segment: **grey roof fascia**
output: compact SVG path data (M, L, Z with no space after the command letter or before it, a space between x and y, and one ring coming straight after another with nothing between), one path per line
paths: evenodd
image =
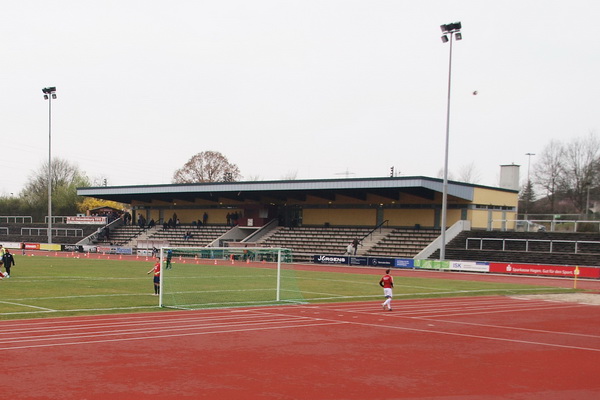
M423 188L442 193L443 189L443 181L440 179L424 177L400 177L396 178L364 178L317 180L298 180L251 182L225 182L209 183L148 185L77 188L77 194L83 196L135 195L171 194L186 193L264 192L273 191L295 191L328 190L361 190ZM448 195L471 201L473 198L475 185L449 182L448 187Z

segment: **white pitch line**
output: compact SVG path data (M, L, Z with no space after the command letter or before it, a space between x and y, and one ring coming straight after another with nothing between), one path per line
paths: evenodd
M344 322L327 321L329 322L307 325L294 325L270 327L251 328L205 332L184 333L153 336L122 338L112 339L94 340L82 342L73 342L48 344L32 345L9 347L0 347L0 351L5 350L20 350L24 349L48 347L68 346L90 344L121 342L154 339L159 339L175 337L179 338L187 336L195 336L242 332L257 331L262 331L280 329L285 329L307 327L323 326L343 324Z
M425 317L433 318L442 317L471 315L482 314L492 314L512 312L519 312L537 310L548 310L557 309L574 308L578 308L582 306L580 304L576 304L568 305L561 303L562 305L555 304L543 305L536 306L535 308L531 307L516 308L512 309L504 310L486 310L470 312L464 312L446 313L435 315L430 315ZM435 310L438 311L444 311L442 310Z
M534 345L569 349L599 352L600 354L600 348L591 348L575 346L548 343L532 341L513 339L500 338L491 336L475 335L471 334L457 333L443 331L431 329L425 329L404 327L376 324L362 323L354 321L346 321L347 324L371 327L392 329L423 333L429 333L443 335L462 337L505 342ZM336 321L326 318L319 318L324 321ZM385 315L390 315L389 313Z
M48 332L53 333L66 330L74 334L73 332L79 330L85 330L115 328L132 328L140 326L146 329L153 329L161 325L168 325L171 327L182 324L201 323L222 323L226 322L231 324L246 323L260 322L264 318L264 314L253 314L249 312L242 315L237 314L205 316L201 315L195 316L192 315L175 318L147 319L147 317L142 320L134 318L123 320L110 320L106 322L98 321L81 321L81 323L63 322L64 325L52 326L37 326L21 325L15 328L5 329L0 332L0 336L5 335L13 336L18 335L19 339L25 334L40 333ZM286 319L306 320L311 318L300 316L287 316Z
M15 305L25 307L38 309L50 312L53 312L57 310L36 306L18 303L11 302L5 301L0 301L0 303L5 304Z
M446 323L452 324L472 326L491 328L506 330L512 330L530 332L543 333L572 336L579 337L600 338L600 335L596 335L570 332L552 331L537 329L516 327L497 325L475 323L456 321L447 320L429 317L411 317L412 319L416 319L426 321Z
M124 307L103 308L83 309L52 309L36 311L24 311L20 312L18 311L12 312L0 313L0 316L19 315L24 315L44 313L78 312L101 311L125 311L129 310L150 309L155 309L159 307L158 304L153 306L146 306Z
M148 328L150 327L132 327L127 329L109 330L98 330L87 333L67 333L47 334L43 336L38 335L28 336L20 336L13 339L3 340L1 344L32 342L38 342L74 339L91 338L145 334L147 335L156 333L167 332L195 331L240 326L257 326L285 324L294 322L298 324L311 323L319 319L300 318L290 317L284 319L278 316L272 316L271 319L263 319L259 321L219 322L215 322L207 324L195 324L191 325L187 324Z

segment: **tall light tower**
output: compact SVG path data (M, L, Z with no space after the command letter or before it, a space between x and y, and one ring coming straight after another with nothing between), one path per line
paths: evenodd
M49 140L48 151L48 243L51 244L52 242L52 157L51 146L52 142L51 127L52 127L51 120L51 108L52 100L57 98L56 93L56 87L47 87L42 89L42 91L44 94L44 99L49 101L48 124L48 136Z
M460 22L453 22L455 23L445 24L440 26L443 33L441 38L444 43L450 42L448 78L447 103L446 131L445 144L445 158L444 165L443 188L442 205L441 228L441 237L440 260L445 260L447 213L448 177L449 140L450 112L452 65L452 58L453 40L462 40L462 35L460 31L462 27Z
M535 156L535 153L527 153L524 155L528 156L528 160L527 179L527 183L526 190L529 191L531 187L530 182L530 166L531 156ZM528 215L529 199L529 197L525 199L525 215ZM531 193L529 193L528 196L531 196Z

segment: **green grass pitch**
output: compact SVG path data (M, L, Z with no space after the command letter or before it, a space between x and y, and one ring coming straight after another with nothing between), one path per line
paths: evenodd
M114 313L164 311L168 309L158 307L158 297L153 295L152 275L146 275L155 263L151 261L134 261L36 256L19 256L16 260L17 264L12 270L11 278L0 281L0 320ZM274 303L276 272L272 267L255 267L224 265L184 265L175 263L171 279L164 284L173 292L187 294L198 307L225 307ZM294 303L365 301L382 299L382 292L378 284L379 276L347 272L339 272L289 270L289 265L283 264L281 292L281 300ZM396 276L394 299L436 297L563 292L568 290L545 287L510 284ZM168 302L169 290L165 290L165 298Z

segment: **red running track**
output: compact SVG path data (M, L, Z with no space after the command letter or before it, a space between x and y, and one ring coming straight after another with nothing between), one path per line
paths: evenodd
M453 399L600 399L600 306L500 297L395 300L393 312L383 312L377 302L135 314L0 322L0 359L2 363L2 397L8 399L301 399Z

